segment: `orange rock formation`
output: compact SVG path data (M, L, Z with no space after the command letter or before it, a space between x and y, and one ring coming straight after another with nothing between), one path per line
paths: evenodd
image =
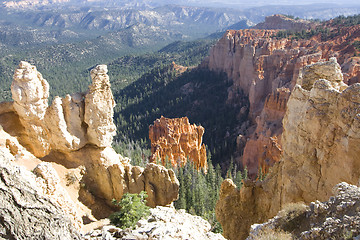
M193 162L195 167L198 169L202 169L207 170L207 162L205 145L202 142L202 137L204 133L204 128L201 126L191 125L187 117L170 119L162 116L161 118L156 120L149 128L149 137L151 141L151 150L152 154L149 162L154 162L159 159L164 165L166 160L170 161L173 166L181 165L181 166L185 165L188 159Z
M281 144L279 140L282 132L282 121L286 108L286 103L299 75L299 70L306 65L321 61L327 60L331 57L336 57L344 73L344 82L348 84L359 82L360 78L360 57L354 57L356 50L352 43L360 39L360 26L352 26L339 29L339 34L323 42L319 34L307 40L303 39L297 40L288 38L278 39L271 37L279 30L260 30L256 29L238 30L228 30L211 51L210 56L205 62L210 70L225 72L234 84L228 89L228 104L236 104L240 93L248 96L250 106L248 119L250 123L246 131L236 133L246 137L241 143L246 148L238 147L240 156L237 161L242 162L243 166L247 165L251 176L257 175L259 165L266 169L279 159L281 151Z

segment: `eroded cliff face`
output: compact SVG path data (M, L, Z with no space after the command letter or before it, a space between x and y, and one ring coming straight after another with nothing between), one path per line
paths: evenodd
M241 142L246 148L239 146L238 162L242 162L243 166L247 165L251 176L257 175L258 167L262 165L267 168L279 159L281 148L282 119L285 113L285 106L290 93L294 87L300 69L305 66L332 57L337 57L343 71L345 83L354 83L358 81L360 76L359 67L359 58L354 56L355 51L350 43L356 40L360 35L360 26L344 28L337 36L323 42L319 36L315 36L308 40L303 39L297 40L288 38L278 39L272 36L279 30L264 30L252 29L235 31L229 29L213 48L208 59L204 63L209 69L226 73L233 83L228 92L228 103L236 105L240 96L244 94L248 97L250 105L246 130L234 133L242 135L245 140Z
M299 31L305 29L309 29L315 26L316 24L317 23L313 22L307 20L290 18L284 15L279 14L275 14L275 15L265 17L265 21L260 23L253 27L255 29L282 29L295 31Z
M149 127L149 137L151 141L151 151L152 153L150 161L155 162L159 159L164 165L166 160L170 162L173 166L184 166L187 162L187 160L191 161L197 169L202 169L207 170L207 162L205 145L202 142L202 137L204 133L204 128L201 126L191 125L187 117L171 119L162 117L153 122L155 123Z
M4 134L0 134L3 147L7 147L15 159L14 163L25 166L43 180L48 189L45 191L51 199L59 199L66 195L66 188L62 190L59 179L67 178L79 184L79 189L75 190L84 208L90 208L92 214L97 218L107 217L112 208L111 199L121 199L122 195L127 192L135 193L145 190L148 194L148 204L153 207L157 205L167 206L178 197L179 184L173 171L155 164L149 164L144 168L130 165L129 160L116 153L111 146L116 129L113 120L113 108L115 104L110 88L106 65L99 65L91 71L92 82L88 92L68 95L64 98L55 97L52 104L48 107L49 86L35 67L26 62L21 62L14 75L14 81L12 85L12 91L14 102L0 103L0 123L4 130ZM82 221L80 216L73 212L76 205L72 201L78 202L76 197L62 204L64 209L68 206L68 213L72 215L81 228ZM75 171L77 175L71 175Z
M246 181L241 191L237 190L234 184L229 180L224 181L221 188L220 197L216 207L216 215L224 230L224 236L230 239L242 239L246 237L252 223L260 223L273 216L287 203L302 201L306 203L316 200L324 201L329 198L333 187L340 182L345 181L351 184L357 184L360 176L360 150L359 146L360 142L360 84L358 83L348 86L342 82L343 75L339 65L334 57L330 61L316 63L305 67L302 71L288 101L286 113L283 122L284 130L281 141L283 153L280 161L273 166L271 171L263 182Z

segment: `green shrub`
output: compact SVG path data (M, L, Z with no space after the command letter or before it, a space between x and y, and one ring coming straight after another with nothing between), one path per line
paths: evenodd
M150 207L146 206L146 202L145 198L148 196L144 190L138 194L134 194L126 193L124 194L119 202L113 199L113 204L121 208L119 211L115 212L109 216L111 223L121 228L134 228L136 223L142 218L148 216L150 212Z

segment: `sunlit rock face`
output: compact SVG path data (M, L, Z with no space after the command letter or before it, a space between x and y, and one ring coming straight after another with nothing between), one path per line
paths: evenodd
M360 176L360 146L360 83L349 86L343 83L340 67L334 57L330 61L317 63L304 67L287 103L287 109L283 121L284 129L281 140L283 153L279 162L275 164L264 181L255 183L250 181L246 182L240 191L228 180L223 183L216 209L217 218L223 226L225 238L234 239L241 239L246 238L251 224L263 222L272 217L287 203L298 202L309 203L316 200L324 201L330 197L333 187L340 182L345 181L351 184L357 184Z
M245 129L241 126L242 131L236 132L243 141L238 141L237 161L248 168L250 176L255 177L260 167L266 170L279 160L281 153L281 136L283 129L282 123L290 93L293 89L299 76L300 70L307 65L328 60L332 57L336 57L341 67L345 83L349 85L360 81L360 58L354 56L357 52L347 43L356 41L360 34L360 26L353 26L341 30L337 36L323 40L320 35L316 35L309 39L276 38L277 29L288 28L284 25L292 25L293 20L288 19L284 22L281 16L271 16L263 27L270 30L260 29L228 30L212 49L208 58L204 60L203 65L214 71L225 72L233 84L228 90L228 103L236 106L244 95L248 98L250 104ZM239 108L239 114L243 111Z
M173 171L155 164L149 164L144 168L130 165L130 160L116 153L111 146L116 130L113 120L115 102L112 94L106 65L100 65L94 68L91 72L92 83L87 92L67 95L63 98L55 97L52 104L48 107L49 87L47 82L36 69L36 67L26 62L21 62L14 75L14 80L12 84L12 91L14 102L0 103L0 121L5 131L17 137L18 143L11 139L4 140L14 156L23 156L30 154L33 159L41 158L48 162L55 162L69 168L83 168L82 175L83 189L79 190L80 197L85 198L90 205L98 204L112 208L111 199L120 200L123 194L127 192L136 193L146 190L149 196L147 200L150 206L163 205L168 205L178 198L179 183ZM55 194L53 190L58 184L55 174L51 174L52 168L47 165L41 165L33 171L44 177L49 190L47 194L53 198L58 198L59 194ZM108 211L99 212L99 217L107 217ZM96 209L102 209L98 205ZM100 200L97 204L95 199Z
M195 168L207 170L206 148L202 142L202 138L205 130L202 126L191 125L187 117L170 119L168 118L162 117L156 120L149 128L149 137L151 141L151 150L152 154L151 159L152 162L160 161L164 164L168 161L174 166L178 165L183 166L189 161L193 163Z

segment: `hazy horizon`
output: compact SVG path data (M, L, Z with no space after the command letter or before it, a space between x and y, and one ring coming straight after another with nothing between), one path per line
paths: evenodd
M200 0L184 0L174 4L183 4L185 3L197 5L203 5L221 6L225 7L229 6L240 7L258 7L272 5L301 5L324 4L331 4L336 5L340 7L347 7L353 5L360 5L360 1L349 0L345 0L340 3L336 0L307 0L303 1L287 0L275 0L271 1L259 0L250 1L236 0L210 0L206 1ZM164 0L160 2L165 2ZM325 5L324 7L329 7Z

